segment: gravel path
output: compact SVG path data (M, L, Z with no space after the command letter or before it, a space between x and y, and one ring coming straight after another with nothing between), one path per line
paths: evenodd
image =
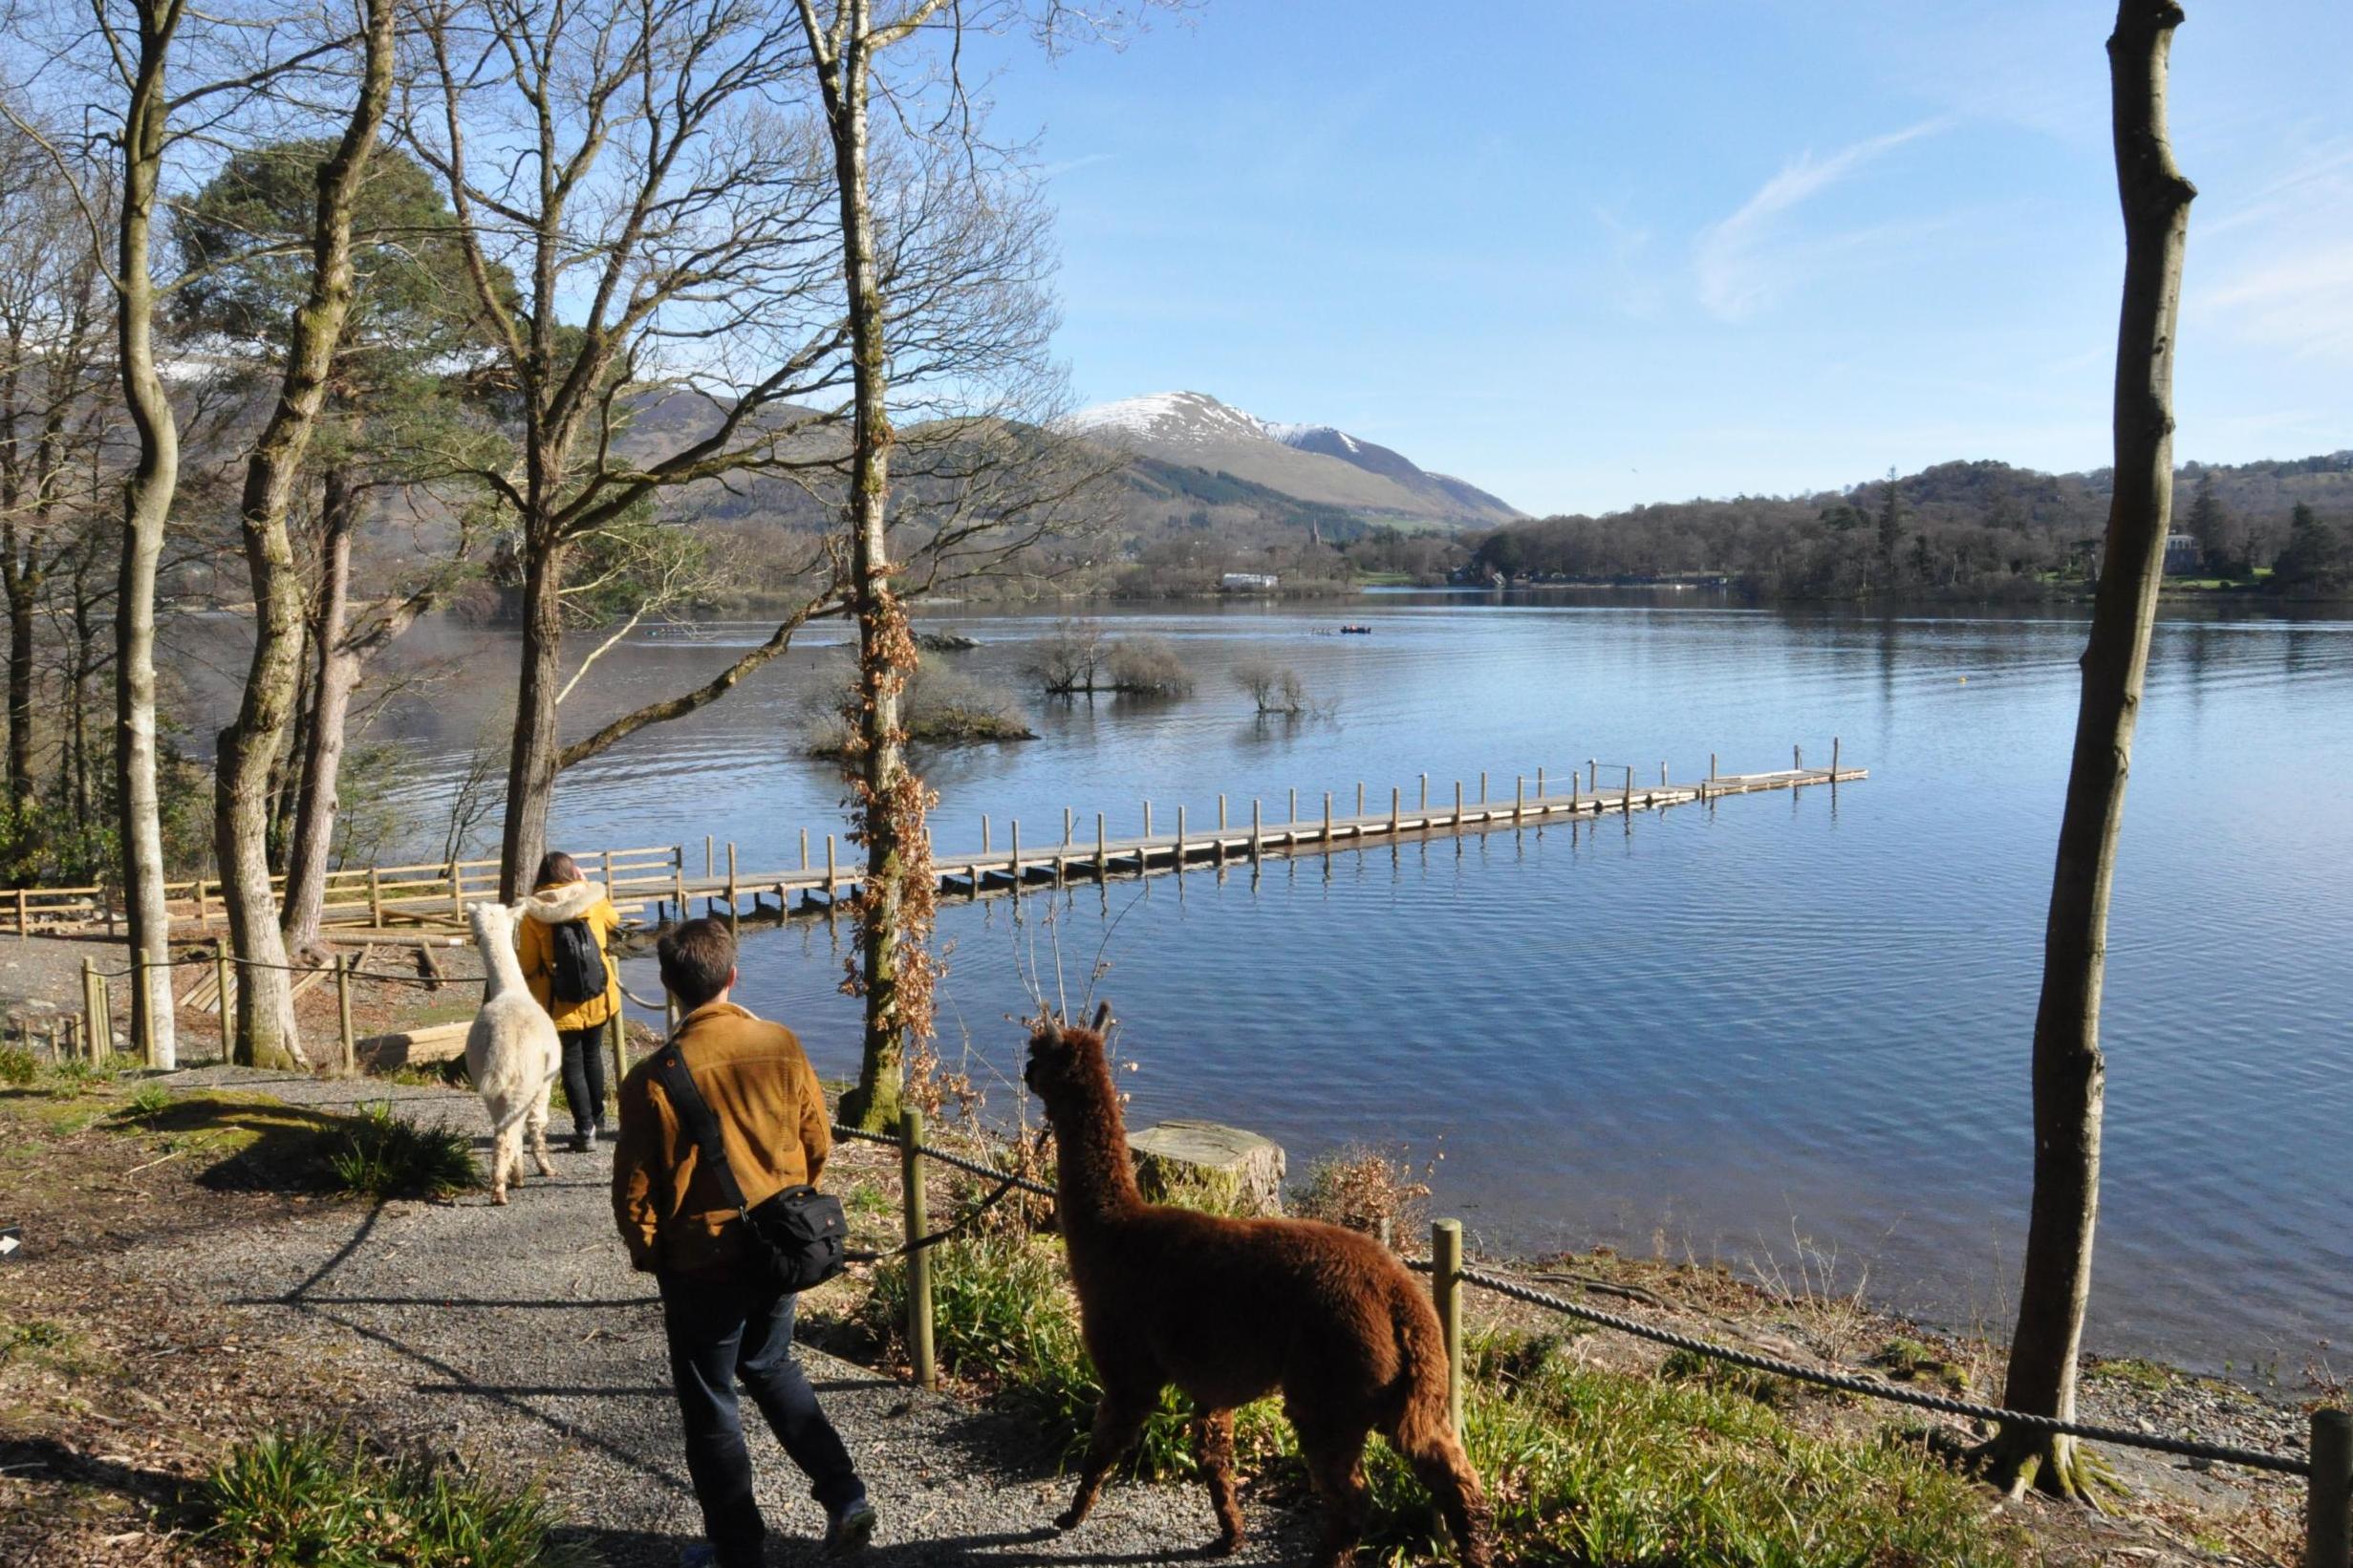
M144 1249L124 1259L128 1270L158 1274L224 1307L225 1327L250 1314L253 1332L295 1337L319 1363L382 1393L367 1418L448 1450L508 1455L507 1471L544 1473L565 1512L614 1568L669 1563L701 1530L684 1470L656 1299L649 1279L627 1269L608 1209L609 1149L585 1157L560 1151L554 1179L527 1181L503 1210L475 1195L451 1204L335 1205L266 1229L236 1232L231 1253L218 1236ZM1064 1539L1047 1527L1068 1500L1069 1483L1049 1466L1025 1462L1035 1440L984 1409L915 1389L804 1346L802 1360L866 1475L882 1521L869 1560L875 1564L1150 1563L1194 1557L1215 1529L1202 1488L1113 1485L1084 1528ZM228 1085L328 1110L391 1098L406 1114L482 1130L480 1102L447 1090L207 1067L172 1076L172 1085ZM776 1562L813 1562L822 1515L774 1442L756 1430L751 1442ZM1304 1560L1312 1537L1309 1519L1259 1503L1250 1510L1256 1537L1240 1562Z

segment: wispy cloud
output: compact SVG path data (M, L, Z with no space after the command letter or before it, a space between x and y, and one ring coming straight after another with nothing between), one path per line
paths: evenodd
M1942 117L1851 144L1821 159L1804 152L1763 183L1744 204L1726 219L1702 230L1695 246L1695 262L1701 304L1723 320L1745 320L1779 296L1797 278L1828 258L1883 247L1888 242L1915 235L1921 226L1895 224L1826 236L1803 234L1792 216L1799 207L1893 150L1946 129L1953 121Z
M1108 152L1097 152L1048 163L1037 170L1041 178L1049 181L1060 176L1114 160L1117 155Z
M2241 341L2287 350L2293 356L2353 360L2353 246L2338 243L2314 246L2246 268L2217 286L2192 295L2191 310L2218 314Z

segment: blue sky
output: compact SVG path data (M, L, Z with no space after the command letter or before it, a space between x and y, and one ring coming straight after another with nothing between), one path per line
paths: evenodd
M2080 0L1952 0L1937 6L1833 0L1577 0L1456 7L1392 0L1207 0L1186 21L1159 23L1122 51L1085 49L1051 63L1005 45L993 91L1000 132L1035 134L1059 220L1064 356L1082 403L1176 388L1207 392L1266 419L1332 422L1543 513L1704 495L1803 492L1953 458L1993 458L2056 470L2105 464L2121 241L2108 141L2105 39L2114 7ZM2201 196L2193 210L2178 386L2181 457L2225 462L2353 447L2353 9L2339 0L2191 0L2172 54L2174 146Z

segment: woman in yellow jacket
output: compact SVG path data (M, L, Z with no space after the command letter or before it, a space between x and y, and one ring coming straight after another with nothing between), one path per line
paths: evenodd
M531 993L554 1021L562 1045L562 1072L565 1093L574 1125L572 1151L589 1152L599 1139L606 1089L603 1040L609 1021L621 1011L620 985L608 944L620 920L602 885L588 881L572 857L560 851L549 851L539 866L534 893L523 903L526 917L519 925L520 964Z

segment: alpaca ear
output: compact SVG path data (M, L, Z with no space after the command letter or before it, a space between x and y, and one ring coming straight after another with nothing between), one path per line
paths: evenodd
M1103 1033L1111 1020L1112 1013L1111 1005L1107 1000L1099 1004L1090 1027L1097 1034Z

